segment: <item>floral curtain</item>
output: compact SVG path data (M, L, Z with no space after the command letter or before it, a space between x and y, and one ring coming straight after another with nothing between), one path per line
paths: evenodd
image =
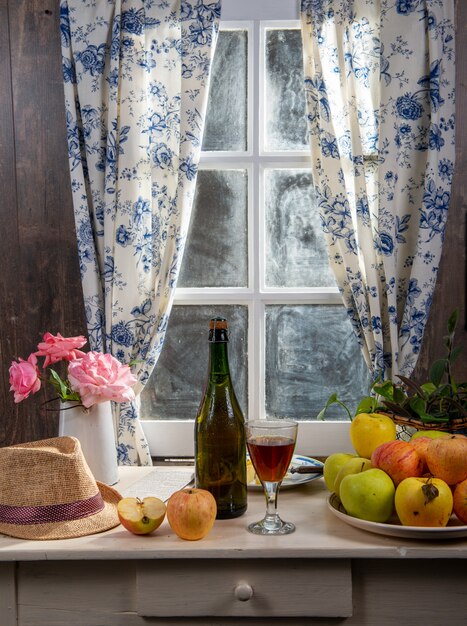
M330 261L347 310L373 378L391 379L398 374L409 376L416 363L429 313L436 280L449 204L454 164L454 49L453 0L301 0L301 15L308 122L314 184L318 192L320 216L328 247Z
M67 131L72 190L86 317L91 348L111 353L124 363L136 361L133 370L138 379L136 394L140 393L153 370L162 346L172 303L192 206L206 105L209 75L220 15L221 0L209 3L202 0L173 0L148 2L144 0L61 0L61 28ZM152 464L135 402L114 405L119 464Z

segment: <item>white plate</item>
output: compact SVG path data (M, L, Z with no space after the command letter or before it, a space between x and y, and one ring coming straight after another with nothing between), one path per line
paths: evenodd
M292 475L288 470L281 485L281 489L286 489L306 483L321 477L323 473L300 474L296 473ZM324 464L321 461L308 457L300 455L293 455L289 468L301 466L316 466L320 467ZM248 484L248 489L262 491L263 489L262 485L254 482Z
M463 524L453 516L446 527L439 528L425 527L403 526L398 522L390 523L380 523L363 520L351 516L347 514L338 497L334 492L329 496L328 503L329 508L334 515L349 525L367 531L383 535L390 536L414 539L421 539L440 540L467 537L467 526Z

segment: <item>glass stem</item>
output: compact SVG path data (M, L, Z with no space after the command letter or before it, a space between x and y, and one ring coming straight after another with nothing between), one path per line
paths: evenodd
M278 482L264 482L263 484L266 500L266 514L262 525L269 530L274 530L282 526L282 522L277 511L277 501L280 483Z

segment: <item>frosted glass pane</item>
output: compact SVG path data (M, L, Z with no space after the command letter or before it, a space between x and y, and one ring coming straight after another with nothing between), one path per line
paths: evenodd
M248 183L247 170L199 170L193 209L178 285L180 287L234 287L247 286L248 280L247 204L248 196L247 187Z
M243 30L220 31L215 51L210 82L208 102L202 150L207 151L247 151L247 66L248 32Z
M265 102L266 116L265 139L265 150L270 151L308 150L306 118L306 105L304 89L304 76L302 56L302 46L300 29L267 29L265 36Z
M207 341L209 320L213 317L222 316L228 320L230 332L229 351L229 362L232 379L237 398L246 417L248 368L247 361L247 307L235 305L197 306L179 306L173 307L163 348L156 367L141 396L141 414L143 419L154 419L179 420L194 419L203 393L208 367L209 350Z
M325 404L329 396L335 392L353 411L363 395L367 395L370 382L368 371L344 308L339 305L305 305L293 306L271 305L266 308L266 413L272 416L287 416L301 420L313 420ZM325 416L330 419L348 419L345 410L332 405Z
M335 280L329 265L327 251L318 210L317 198L313 188L309 170L299 169L267 169L264 174L265 196L266 244L266 285L270 287L312 287L335 286Z

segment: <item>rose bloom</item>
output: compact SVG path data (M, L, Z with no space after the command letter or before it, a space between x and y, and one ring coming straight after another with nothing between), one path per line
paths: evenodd
M18 403L27 398L32 393L36 393L41 388L41 382L39 378L39 370L37 366L37 359L35 354L31 354L26 361L20 358L18 360L19 362L13 361L9 369L9 373L10 391L14 391L14 402Z
M123 365L114 357L110 354L105 354L98 352L92 351L87 353L81 358L71 361L68 368L68 378L72 389L79 393L83 405L88 408L95 404L110 400L117 402L133 401L135 397L132 387L137 381L136 377L132 374L128 365Z
M70 337L68 338L64 337L59 333L55 336L48 332L43 335L43 342L38 344L38 350L35 354L38 356L45 356L44 368L54 363L63 359L70 361L82 357L85 353L78 349L85 345L87 340L84 336Z

